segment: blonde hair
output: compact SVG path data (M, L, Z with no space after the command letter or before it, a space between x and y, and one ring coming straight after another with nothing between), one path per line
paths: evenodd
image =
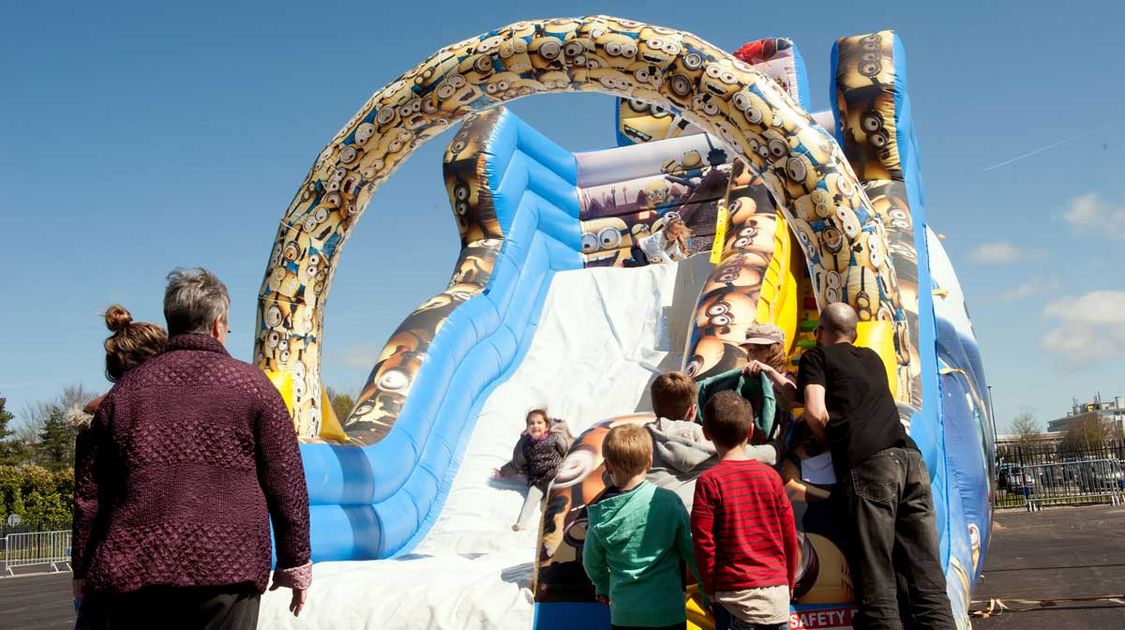
M764 345L760 344L758 345L750 344L744 346L747 350L748 358L750 353L749 347L761 348L768 351L765 355L762 361L779 372L786 372L788 369L788 357L785 350L785 344L781 343L773 343L775 344Z
M113 333L104 343L106 354L106 378L114 383L130 370L138 366L151 357L162 352L167 341L167 334L160 325L144 322L134 323L130 312L121 305L113 305L107 309L104 316L107 327Z
M682 250L686 253L688 250L688 246L686 239L692 237L692 231L681 218L673 218L667 222L663 229L667 235L675 240L679 243Z
M647 431L641 426L633 424L626 424L612 428L604 440L602 447L602 453L605 460L612 468L615 475L626 475L633 476L647 471L652 459L652 441Z
M697 393L697 387L693 379L688 375L682 372L669 372L659 375L650 387L650 394L654 413L658 416L670 419L685 419L692 404L696 403Z

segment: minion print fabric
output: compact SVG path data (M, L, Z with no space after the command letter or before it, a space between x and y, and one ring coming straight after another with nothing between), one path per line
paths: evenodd
M661 105L683 112L686 119L718 138L750 164L790 222L809 263L815 293L821 304L843 300L864 309L873 318L904 322L895 270L887 256L850 257L853 246L868 242L870 251L887 252L885 230L838 145L775 81L736 58L690 33L607 16L519 22L445 47L374 94L344 126L320 154L282 218L260 292L254 360L263 370L291 372L294 377L294 419L300 437L316 438L320 427L320 340L323 329L323 308L343 245L376 190L418 146L466 116L516 98L544 92L594 91ZM391 424L394 410L410 392L409 367L424 361L419 352L433 333L416 334L400 329L394 342L402 353L375 357L372 379L399 392L382 398L370 382L346 426L363 426L373 440ZM494 237L484 216L474 229ZM482 238L479 245L482 255L490 246ZM743 231L732 224L731 236Z

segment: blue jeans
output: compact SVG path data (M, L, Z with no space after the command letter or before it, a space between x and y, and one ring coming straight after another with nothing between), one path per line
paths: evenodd
M849 561L854 583L857 611L853 624L855 630L901 630L905 627L922 630L955 630L941 565L935 527L929 476L920 453L912 448L893 447L880 451L851 468L841 481L853 529Z

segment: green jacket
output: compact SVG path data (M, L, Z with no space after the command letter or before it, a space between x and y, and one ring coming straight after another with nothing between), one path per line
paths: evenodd
M768 437L773 429L776 417L776 402L771 381L765 373L760 373L757 379L745 377L741 367L702 380L697 383L698 390L697 411L701 422L703 418L703 409L708 399L720 391L733 390L752 403L755 414L755 427L762 435Z
M584 568L599 595L609 595L612 624L631 626L666 626L686 621L681 562L686 562L698 581L690 530L690 519L685 507L675 493L646 481L630 491L605 498L588 507L589 521L582 557Z

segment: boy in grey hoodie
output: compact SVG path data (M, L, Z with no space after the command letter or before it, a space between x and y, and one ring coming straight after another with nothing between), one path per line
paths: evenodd
M682 502L676 494L646 481L645 474L652 463L652 439L643 427L632 423L612 428L602 445L606 468L615 485L601 499L588 507L589 523L583 549L583 566L594 586L598 600L610 606L612 628L686 628L681 562L686 563L698 580L690 532L690 518Z

